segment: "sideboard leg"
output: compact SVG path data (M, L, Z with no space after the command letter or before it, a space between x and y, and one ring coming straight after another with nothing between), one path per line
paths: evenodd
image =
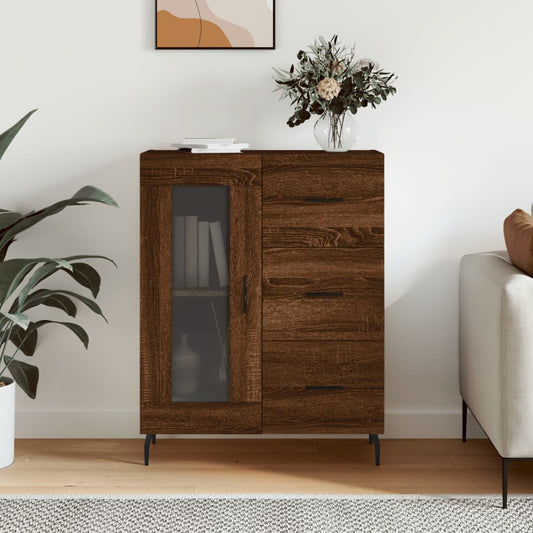
M376 434L370 434L369 437L369 441L370 443L374 442L375 462L376 466L380 466L380 443L379 436Z
M149 465L149 461L150 447L151 443L155 443L155 434L147 434L145 438L144 447L144 461L145 465Z
M508 467L509 459L503 458L502 456L502 508L505 509L507 508L508 492Z
M462 405L462 441L466 443L467 425L467 405L463 398Z

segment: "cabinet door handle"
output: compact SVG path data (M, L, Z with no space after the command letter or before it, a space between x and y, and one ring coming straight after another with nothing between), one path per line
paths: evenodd
M306 292L304 297L313 298L326 298L341 297L343 296L343 292Z
M308 390L342 390L345 388L342 386L306 386L305 389Z
M306 202L317 203L336 203L343 202L343 198L337 197L309 197L304 199Z
M247 284L247 275L244 275L243 278L243 313L247 314L248 306Z

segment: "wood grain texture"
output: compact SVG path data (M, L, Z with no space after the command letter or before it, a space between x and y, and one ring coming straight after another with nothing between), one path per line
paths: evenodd
M383 300L384 291L383 280L383 248L352 249L275 249L263 250L263 340L379 340L383 338L384 323ZM332 297L310 297L308 293L329 293L340 294Z
M141 183L156 185L253 185L261 185L261 163L262 159L260 155L238 154L193 154L172 150L170 151L150 151L142 153L140 160Z
M270 386L263 389L263 432L268 433L310 434L331 433L337 434L350 433L383 433L384 407L383 390L360 390L348 388L341 390L306 390L305 387Z
M265 341L264 345L263 366L263 384L266 389L282 387L331 386L340 386L358 389L383 389L384 373L384 342L380 341L357 342L341 341L320 341L316 342L306 341Z
M17 439L15 449L15 463L0 474L0 493L4 495L19 494L69 495L90 494L245 494L263 493L284 494L498 494L501 488L501 460L487 439L470 439L465 444L459 439L381 439L381 466L377 469L373 461L373 448L366 439L357 438L333 439L279 439L265 438L239 439L175 439L162 437L151 449L149 468L144 466L142 439ZM533 462L511 462L509 492L516 494L533 494Z
M374 247L384 246L384 227L329 227L278 225L280 226L268 225L263 232L263 249L282 247L289 248L341 248Z
M261 246L261 188L254 186L231 186L230 191L230 383L230 398L232 402L261 402L261 356L262 328L261 315L262 311L261 290L262 281ZM244 314L244 275L247 279L247 312Z
M141 405L141 433L166 434L241 434L260 433L262 429L261 419L262 409L261 403L245 402L247 403L190 402L192 403L177 403L145 404Z
M348 232L360 227L383 227L384 204L383 173L383 153L358 151L339 154L323 153L303 155L279 152L264 155L263 175L264 179L263 194L264 226L265 234L291 227L324 229L331 228L343 228ZM339 199L343 202L330 202L320 203L319 199Z
M171 338L171 245L171 187L156 187L141 185L140 192L140 354L140 404L156 401L169 401L171 396L170 364Z

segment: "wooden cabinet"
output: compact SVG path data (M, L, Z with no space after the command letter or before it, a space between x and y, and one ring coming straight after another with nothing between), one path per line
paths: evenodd
M375 151L336 153L301 151L251 151L241 154L191 154L172 151L150 151L141 155L141 432L147 434L147 450L153 434L162 433L372 433L379 452L377 434L383 432L383 366L384 348L383 263L384 216L383 195L383 155ZM228 187L227 211L229 287L176 290L172 267L176 255L173 222L179 208L190 217L195 194L179 187L195 187L200 195L213 187ZM210 397L179 397L173 393L172 366L175 339L181 323L188 321L196 305L205 321L216 304L210 301L225 290L228 296L229 366L227 395L216 401L204 401ZM198 212L209 218L209 202L200 196ZM178 308L195 295L198 300L190 300L191 313L175 314ZM204 366L215 357L205 348L198 356ZM199 347L202 326L193 326Z

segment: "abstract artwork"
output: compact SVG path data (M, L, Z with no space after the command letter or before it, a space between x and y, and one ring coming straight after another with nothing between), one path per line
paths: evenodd
M274 49L274 0L156 0L156 49L190 49L194 48L223 49Z

